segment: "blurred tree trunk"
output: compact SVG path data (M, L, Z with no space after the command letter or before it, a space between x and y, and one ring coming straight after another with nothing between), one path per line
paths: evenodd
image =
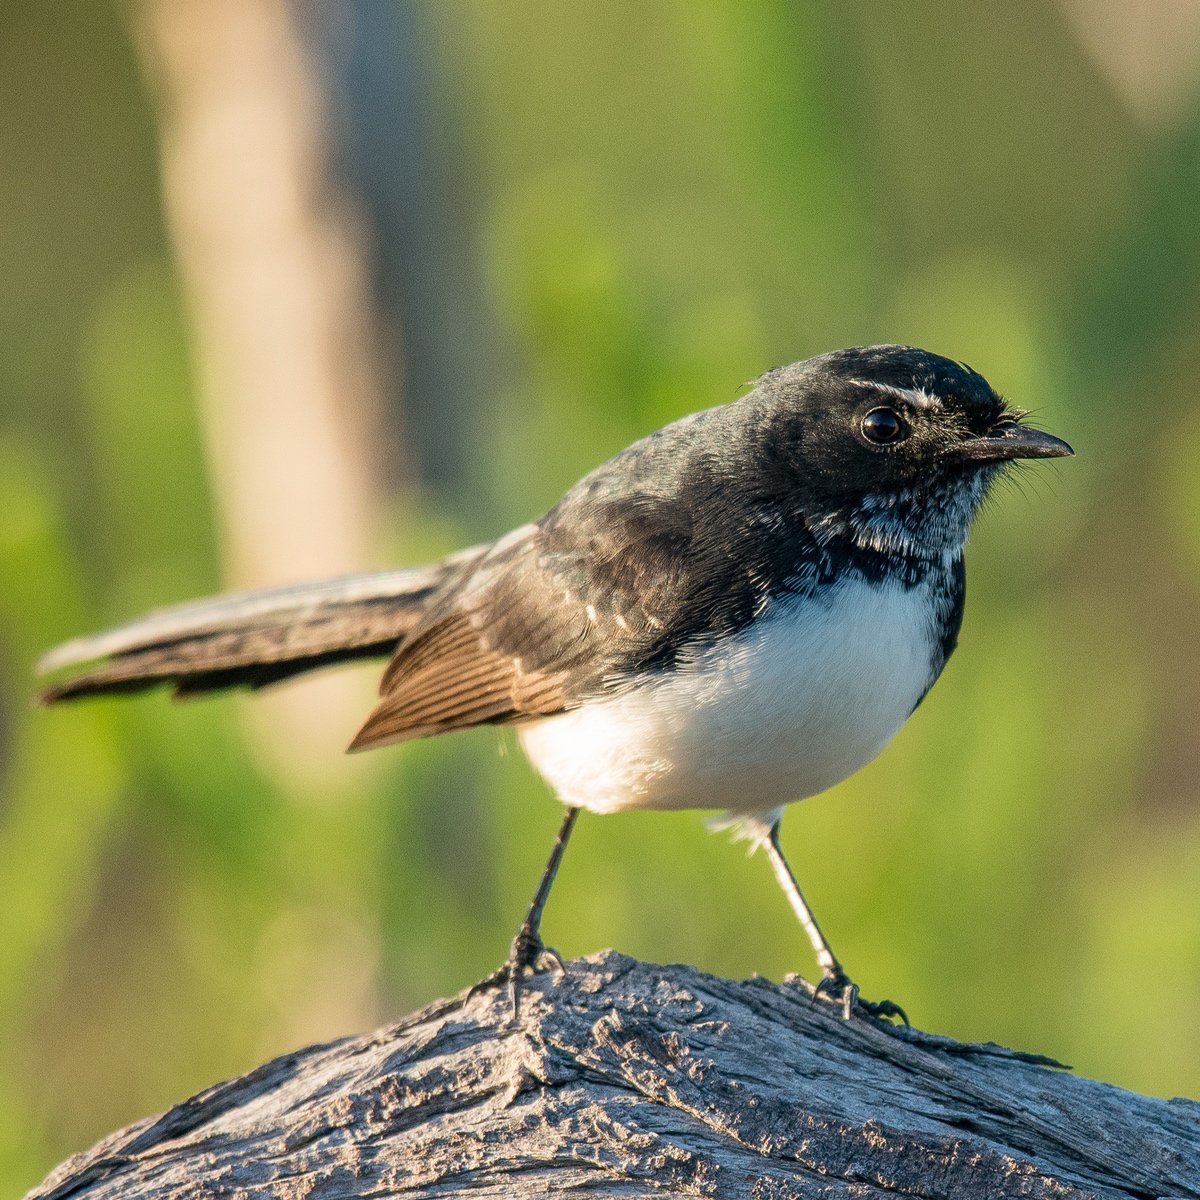
M500 532L478 486L482 462L481 413L493 396L497 352L483 301L482 251L475 237L482 194L480 155L466 153L454 103L462 86L440 55L448 6L418 0L399 3L341 0L337 4L296 2L297 23L326 83L335 167L370 224L372 282L390 380L399 378L402 364L404 387L384 390L389 416L395 412L407 440L404 460L444 507L478 528L481 535Z
M400 374L382 356L370 261L371 234L360 209L333 169L328 90L286 0L141 0L140 42L160 99L165 204L193 322L194 358L231 585L254 586L339 574L373 566L384 460L401 446L398 405L391 405L383 427L383 398ZM274 696L252 716L280 768L296 783L325 775L367 704L362 680L334 675Z

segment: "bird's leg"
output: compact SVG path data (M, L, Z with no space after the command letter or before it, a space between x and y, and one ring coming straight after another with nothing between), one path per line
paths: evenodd
M512 943L508 963L510 970L520 970L535 967L542 954L551 954L562 965L555 952L546 948L540 939L540 924L546 902L560 865L564 851L579 813L579 808L568 807L565 814L529 910Z
M771 827L765 848L778 881L796 915L809 938L822 973L822 978L814 992L814 998L825 994L841 1005L843 1018L848 1020L856 1007L869 1015L883 1018L898 1017L908 1025L908 1020L902 1009L889 1000L875 1003L861 999L857 986L848 977L821 930L782 851L779 841L780 822L776 821Z
M508 981L514 1020L518 1019L520 982L527 971L536 970L543 957L549 957L562 969L562 963L556 951L545 946L540 937L540 923L546 902L560 865L564 851L579 813L579 808L568 807L530 907L511 945L508 959L498 970L471 989L471 993Z
M777 879L810 940L824 979L846 979L845 973L819 926L782 851L779 841L780 822L771 826L765 848Z

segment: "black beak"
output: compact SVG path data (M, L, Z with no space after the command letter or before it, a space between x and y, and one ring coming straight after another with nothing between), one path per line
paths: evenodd
M1047 433L1010 421L1006 421L993 427L986 435L969 439L955 446L952 452L956 457L974 462L984 462L1072 456L1075 452L1068 443Z

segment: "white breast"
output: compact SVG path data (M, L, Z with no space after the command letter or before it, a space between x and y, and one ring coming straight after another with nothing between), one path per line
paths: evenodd
M827 789L873 759L900 728L934 676L936 637L929 585L872 584L856 578L833 586L820 600L791 598L773 605L745 631L697 653L679 669L657 675L635 689L522 727L519 738L533 763L566 804L604 813L635 808L724 808L738 814L757 814Z

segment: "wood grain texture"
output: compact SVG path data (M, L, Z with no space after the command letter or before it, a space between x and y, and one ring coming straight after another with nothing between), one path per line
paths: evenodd
M1051 1068L1042 1060L992 1045L967 1044L858 1019L845 1023L812 997L806 982L728 981L683 966L653 967L607 951L532 980L522 995L522 1025L512 1026L506 994L493 991L439 1002L387 1029L289 1054L118 1133L60 1166L30 1198L324 1198L415 1196L523 1197L562 1192L630 1197L678 1195L775 1200L804 1197L1058 1197L1200 1197L1200 1104L1147 1098Z

